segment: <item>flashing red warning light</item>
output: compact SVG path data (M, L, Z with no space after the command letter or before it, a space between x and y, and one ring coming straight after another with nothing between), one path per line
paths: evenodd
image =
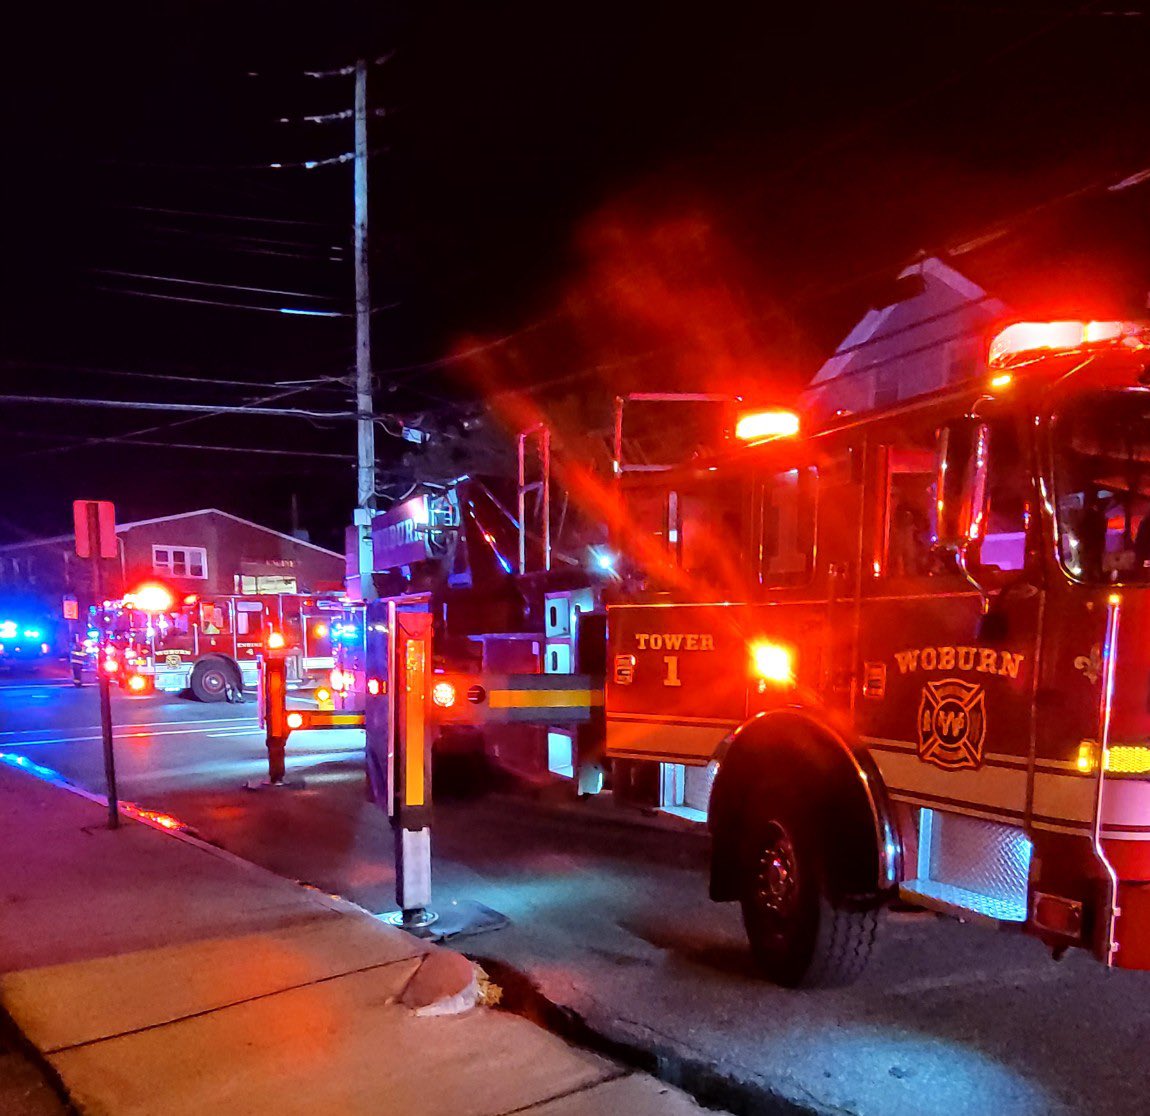
M281 632L273 631L267 635L267 647L272 650L279 649L283 649L285 645L285 637Z
M327 636L329 632L329 628L327 624L323 622L319 622L314 625L313 630L313 635L317 638L323 638Z
M1110 321L1050 321L1046 322L1017 322L1000 331L990 343L989 362L991 369L1007 366L1018 358L1057 352L1073 352L1086 346L1102 344L1119 344L1136 349L1146 346L1146 327L1134 322Z
M144 676L137 674L133 674L128 678L127 683L128 689L135 693L142 693L148 688L148 680Z
M346 691L350 689L354 681L354 677L350 671L346 671L336 668L330 672L329 679L331 687L335 690L342 691Z
M302 713L296 712L292 712L287 715L286 722L287 726L292 729L298 729L302 727L304 723L304 717Z
M102 668L105 673L110 675L118 672L120 668L120 664L114 656L108 656L103 661Z
M125 596L125 602L142 611L155 613L171 611L174 603L173 594L165 587L157 583L145 583L137 588L134 592Z
M372 696L378 696L381 692L382 688L380 679L376 678L369 678L366 683L367 693Z
M186 605L193 605L197 603L199 598L197 594L188 594L183 599L183 603Z
M800 426L799 417L796 412L782 408L743 413L736 422L735 435L739 441L758 441L772 438L791 437L798 433Z

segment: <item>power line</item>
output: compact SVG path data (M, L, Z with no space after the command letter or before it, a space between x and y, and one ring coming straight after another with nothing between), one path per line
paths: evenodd
M304 76L318 79L322 78L352 76L356 73L357 63L352 63L346 66L325 70L304 71ZM390 51L367 62L367 64L373 66L385 64L394 56L395 51Z
M263 165L271 169L300 169L309 170L352 162L355 158L355 152L345 152L338 155L321 159L286 162L273 162ZM389 147L376 147L367 150L367 158L389 152Z
M18 456L22 458L29 458L54 455L76 449L82 449L104 444L117 443L121 440L177 428L200 422L212 415L197 414L189 417L130 431L125 434L100 436L72 446L63 446L29 452ZM263 396L255 400L256 405L274 402L302 394L314 389L306 386L292 388Z
M321 124L351 120L355 117L352 109L345 109L328 113L304 115L299 117L281 117L276 120L281 124L308 123ZM381 118L389 114L390 110L381 107L367 110L367 117Z
M302 308L280 307L270 307L180 296L101 285L97 285L96 289L111 293L161 300L213 306L236 310L249 310L288 315L334 318L346 318L351 316L348 312Z
M152 226L148 231L151 236L170 237L191 237L200 242L196 247L203 247L205 243L222 251L257 256L268 256L295 259L311 262L329 262L339 264L345 263L344 249L339 245L317 246L285 241L222 233L208 232L164 226ZM288 248L264 247L256 246L263 244L271 245L280 244L289 246L294 243L308 251L293 251Z
M215 212L130 204L114 204L113 208L124 209L169 215L199 217L218 220L298 225L332 229L332 223L310 220L260 216L249 214L232 214Z
M157 224L148 225L149 231L166 234L228 242L239 242L287 248L310 249L316 253L345 251L344 246L339 244L324 244L308 241L285 239L278 237L258 236L247 232L226 230L207 230L192 228L185 228L177 225Z
M288 290L266 288L213 281L204 281L179 277L155 275L107 268L93 268L89 270L98 274L160 282L196 286L200 286L255 293L317 299L325 301L334 301L333 296Z
M115 369L34 361L4 360L0 366L10 370L29 369L68 372L80 375L98 375L172 382L192 383L206 387L222 386L266 389L270 387L296 387L305 384L315 390L346 391L346 381L336 375L309 381L263 381L232 379L221 379L153 372Z
M121 409L193 412L207 414L253 414L282 417L295 417L328 420L356 418L356 413L348 411L313 411L297 408L276 408L253 405L229 405L117 400L83 399L69 397L4 394L0 396L0 402Z
M348 463L348 454L299 450L286 448L280 449L250 447L224 446L212 444L175 442L122 437L117 440L117 444L124 445L189 450L264 455L279 455L297 457L339 460ZM27 437L53 439L69 438L75 440L82 440L82 436L71 436L54 433L15 432L17 437ZM61 447L65 448L82 448L80 447Z

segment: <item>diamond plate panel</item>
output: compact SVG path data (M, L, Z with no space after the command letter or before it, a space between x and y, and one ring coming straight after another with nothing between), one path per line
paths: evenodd
M1022 830L1015 827L950 813L923 810L933 814L929 827L930 839L929 880L979 894L986 898L1026 909L1032 844Z
M1025 922L1027 917L1027 904L1025 899L991 897L952 885L935 881L919 879L906 882L900 890L904 896L925 906L936 909L943 909L950 913L972 913L1000 922Z

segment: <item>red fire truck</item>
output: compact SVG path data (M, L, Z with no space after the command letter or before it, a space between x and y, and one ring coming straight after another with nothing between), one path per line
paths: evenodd
M608 597L604 738L599 748L576 748L573 771L604 770L615 793L707 821L712 835L711 896L740 903L752 949L765 975L785 985L844 982L860 972L873 946L880 909L893 898L974 921L1025 929L1058 954L1080 946L1108 965L1150 969L1150 650L1139 634L1150 606L1150 330L1126 322L1015 323L998 334L976 378L884 409L836 416L803 430L800 415L777 410L744 417L726 450L669 470L628 473L616 463L620 508L613 544L620 579ZM581 616L554 593L555 636L576 634Z
M79 686L104 657L116 661L115 674L121 685L132 692L189 690L199 701L214 702L232 699L257 683L257 660L272 632L283 639L287 654L289 683L302 687L325 679L335 664L332 643L332 625L343 616L343 596L275 594L249 595L186 596L181 601L164 585L148 582L105 609L103 619L104 637L89 631L85 640L78 640L72 656L73 679Z

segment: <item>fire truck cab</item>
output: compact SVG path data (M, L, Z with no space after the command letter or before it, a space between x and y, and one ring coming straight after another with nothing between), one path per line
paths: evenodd
M335 664L331 626L342 615L343 597L287 594L190 596L178 602L165 586L147 583L101 614L104 636L90 634L78 644L72 656L73 678L79 685L100 657L117 660L115 676L123 687L135 692L189 690L198 701L213 702L238 698L244 688L257 685L258 659L273 631L284 638L289 683L300 687L323 679Z
M624 498L662 509L618 549L637 556L638 591L608 608L605 755L616 764L616 786L653 786L661 804L706 815L713 839L711 895L740 903L751 947L765 975L785 985L844 982L859 973L873 945L880 908L894 898L967 919L1026 929L1059 953L1075 945L1110 965L1150 969L1150 648L1140 636L1150 605L1150 333L1129 323L1018 323L999 334L979 378L880 411L837 416L807 431L777 414L740 428L741 444L720 455L631 484Z

